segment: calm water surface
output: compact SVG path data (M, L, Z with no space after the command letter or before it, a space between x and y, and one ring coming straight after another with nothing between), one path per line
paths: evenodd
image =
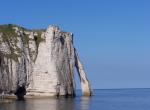
M77 93L77 97L75 98L70 98L64 99L66 98L52 99L28 99L25 101L15 101L9 104L0 104L0 110L150 110L150 89L109 89L105 90L94 90L94 96L90 97L91 98L85 97L81 97L79 90Z

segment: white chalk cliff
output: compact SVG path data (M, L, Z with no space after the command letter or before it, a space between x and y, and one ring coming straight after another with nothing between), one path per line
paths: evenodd
M31 96L57 96L55 95L69 96L67 95L74 96L75 94L75 86L74 71L74 67L76 67L81 83L81 88L84 96L91 96L91 89L90 84L86 76L83 65L80 60L76 50L73 45L73 34L71 33L61 31L58 26L50 26L45 30L28 30L24 28L14 25L8 24L10 25L1 25L0 28L0 92L5 91L5 93L12 94L16 93L17 95L21 91L24 95ZM23 88L22 91L18 89Z

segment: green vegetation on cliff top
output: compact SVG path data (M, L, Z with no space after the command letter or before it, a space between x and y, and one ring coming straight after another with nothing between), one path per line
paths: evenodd
M44 39L41 38L41 34L47 30L43 29L27 29L23 27L13 24L3 24L5 25L0 25L0 33L4 34L2 36L4 42L10 40L15 40L17 39L15 38L20 36L16 33L14 28L16 27L21 31L23 32L23 36L24 36L23 42L26 44L28 44L29 40L33 40L33 39L29 39L29 35L24 32L32 32L37 33L37 36L33 36L35 37L34 41L35 39L36 44L39 45L39 43L43 41ZM17 41L14 42L17 43Z
M16 37L19 37L24 36L21 38L24 44L24 45L28 46L30 40L35 40L35 42L37 47L37 49L40 43L41 42L45 40L41 38L42 33L46 31L45 29L27 29L23 27L13 24L3 24L5 25L0 25L0 33L2 33L2 39L0 39L0 45L3 42L7 43L10 49L11 53L12 54L7 54L4 56L12 59L16 61L17 61L18 57L20 56L19 54L21 53L21 49L17 47L18 38ZM30 39L29 36L29 34L24 33L27 32L32 32L37 34L34 37L34 39ZM17 31L16 33L14 28L16 27L20 30L18 31L22 31L22 35L18 35ZM15 50L18 54L14 53ZM30 52L30 49L29 50Z

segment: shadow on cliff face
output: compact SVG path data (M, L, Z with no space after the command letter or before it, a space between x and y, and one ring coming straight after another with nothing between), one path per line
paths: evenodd
M18 100L25 100L24 97L25 94L26 96L26 91L25 86L21 86L23 87L18 87L16 93L15 91L15 95L16 95Z

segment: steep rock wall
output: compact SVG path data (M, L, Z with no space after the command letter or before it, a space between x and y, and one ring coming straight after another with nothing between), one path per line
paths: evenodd
M75 94L74 66L76 67L80 78L83 95L90 96L91 94L91 88L88 80L84 71L83 65L80 61L76 50L73 45L73 34L71 33L61 31L57 26L49 26L47 30L28 30L24 28L14 25L5 25L0 27L0 91L4 91L10 94L18 93L19 88L25 87L25 94L29 96L45 96L66 95L70 95L74 96Z

